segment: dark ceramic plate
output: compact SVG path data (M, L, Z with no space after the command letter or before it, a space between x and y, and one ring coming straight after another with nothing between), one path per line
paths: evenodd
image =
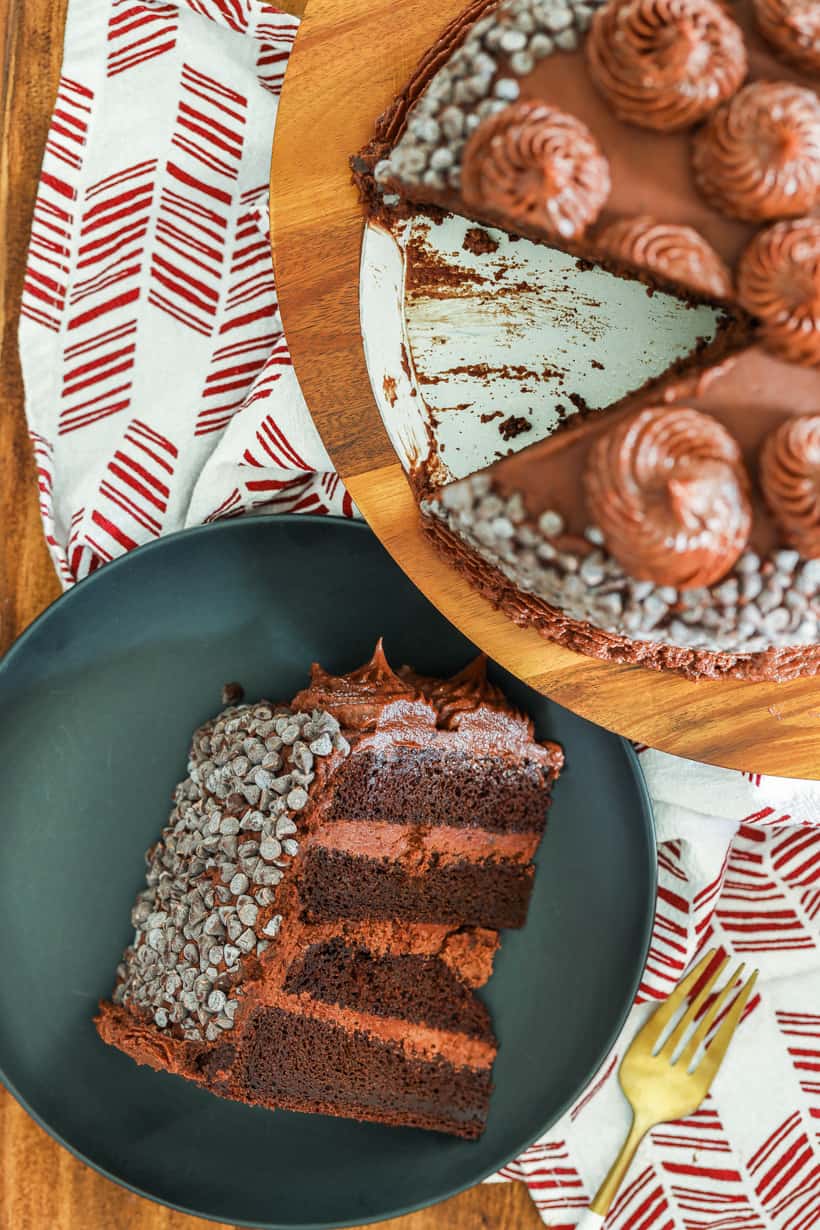
M432 673L455 672L476 652L414 588L365 527L341 521L283 517L232 521L167 538L111 564L56 603L26 632L0 666L0 762L4 769L0 829L0 933L3 939L3 976L0 980L0 1073L11 1091L56 1138L100 1171L157 1200L219 1221L266 1227L336 1226L389 1217L446 1197L494 1172L555 1121L593 1076L621 1027L642 973L654 910L656 865L651 811L636 759L625 742L562 709L497 669L493 676L535 720L539 736L560 740L568 756L542 847L527 927L505 934L494 977L485 993L500 1041L489 1124L480 1142L465 1142L426 1132L243 1107L215 1097L180 1080L139 1067L100 1041L91 1022L98 1000L110 992L116 963L130 937L129 910L143 875L142 855L164 824L173 784L184 773L188 734L219 707L222 682L240 679L251 697L288 698L303 685L313 658L337 672L361 665L382 633L390 659Z

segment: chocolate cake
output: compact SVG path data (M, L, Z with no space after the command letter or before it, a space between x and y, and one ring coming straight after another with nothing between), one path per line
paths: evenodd
M147 856L147 883L131 912L136 934L119 967L111 1001L101 1004L96 1025L103 1040L144 1064L185 1077L224 1097L258 1105L428 1128L472 1139L485 1128L496 1043L488 1011L475 992L490 976L500 928L523 925L533 880L533 857L543 832L550 791L564 760L559 746L535 742L531 724L487 681L483 658L446 682L390 670L380 644L369 665L337 678L314 666L310 685L288 705L234 703L194 734L186 779L177 787L169 822Z
M375 137L352 163L369 211L387 220L415 208L450 211L593 263L612 278L626 278L720 313L717 333L665 372L606 407L579 406L550 436L442 489L423 465L414 476L426 530L452 563L513 619L586 654L699 676L783 680L820 670L820 3L806 0L475 0L438 40L378 125Z

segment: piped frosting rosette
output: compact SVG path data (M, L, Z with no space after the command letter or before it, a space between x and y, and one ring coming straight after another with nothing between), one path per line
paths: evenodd
M648 216L614 220L596 236L596 243L602 256L652 273L674 284L687 286L697 293L720 299L732 297L732 284L730 271L708 242L692 227L659 221Z
M820 558L820 413L787 419L768 436L761 451L760 464L760 481L764 496L786 542L807 558Z
M620 119L642 127L664 131L680 130L698 122L738 89L746 75L747 63L745 44L740 28L714 0L611 0L596 14L586 41L586 55L591 76Z
M462 165L462 191L466 202L475 208L489 210L505 219L534 226L549 235L566 239L578 238L596 218L610 191L609 165L588 128L573 116L540 102L521 102L510 105L478 126L467 144Z
M752 221L797 217L810 213L820 196L820 102L814 92L786 82L757 81L745 87L716 111L693 140L693 165L698 188L711 203L732 216Z
M748 543L752 520L748 480L737 442L718 421L692 408L649 407L627 417L595 442L587 461L584 484L589 514L602 531L607 549L631 577L681 589L707 586L721 579L732 567Z
M804 218L793 221L777 223L760 231L744 251L738 268L738 296L743 307L761 321L765 341L769 348L793 362L811 366L820 365L820 218Z
M785 58L799 67L820 73L820 5L817 0L754 0L754 9L758 25L766 40Z

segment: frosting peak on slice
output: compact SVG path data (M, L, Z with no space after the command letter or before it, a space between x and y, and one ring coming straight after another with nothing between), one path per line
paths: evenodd
M563 752L559 745L552 742L535 743L532 719L512 709L509 700L487 677L487 657L481 653L451 679L443 680L418 675L408 668L401 668L401 676L416 685L436 710L438 730L452 731L457 738L479 751L486 750L498 751L502 744L519 751L526 747L529 758L560 768L563 763Z
M293 705L298 710L329 709L346 728L362 732L400 725L412 726L422 735L433 730L436 723L435 711L414 685L394 672L388 662L380 639L370 661L357 670L343 676L335 676L326 671L317 663L312 665L310 685L296 696Z
M509 703L498 688L490 682L487 676L487 657L481 653L455 675L446 680L420 675L408 667L401 667L400 675L419 690L437 711L437 724L440 729L453 730L458 729L464 716L481 707L509 710ZM531 720L522 717L521 721L532 731Z

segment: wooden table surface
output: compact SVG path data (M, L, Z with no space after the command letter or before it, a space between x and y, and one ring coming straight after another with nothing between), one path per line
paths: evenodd
M309 0L285 81L277 122L271 181L271 217L279 303L295 369L309 407L338 472L372 528L409 577L452 623L490 656L539 691L594 722L657 748L710 763L786 776L819 778L820 679L800 679L784 684L756 684L738 680L692 682L670 673L600 661L577 654L545 640L531 627L520 628L496 609L442 558L422 532L416 505L372 396L360 335L358 299L362 212L350 175L349 156L371 137L376 118L404 85L417 61L441 29L463 9L465 0L401 0L401 20L397 22L395 0Z
M0 0L0 45L4 59L0 98L2 137L0 155L0 377L0 653L59 592L59 586L44 544L39 517L36 477L25 430L22 389L16 343L17 319L28 233L38 173L59 73L66 0ZM0 1230L197 1230L214 1224L174 1213L123 1190L73 1158L32 1121L9 1094L0 1089ZM542 1225L521 1183L479 1187L443 1204L385 1225L404 1230L521 1230Z

